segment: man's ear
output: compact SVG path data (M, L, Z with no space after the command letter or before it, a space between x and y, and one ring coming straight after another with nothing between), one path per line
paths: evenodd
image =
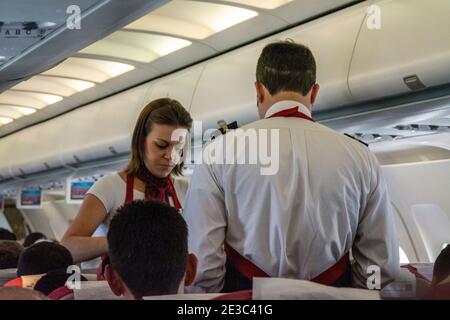
M120 277L111 265L112 264L108 264L105 268L105 272L104 272L107 283L108 282L109 286L114 294L117 296L121 296L125 293L125 289L123 285L122 281Z
M320 90L320 87L318 83L316 83L312 86L311 91L311 104L312 106L315 102L317 98L319 90Z
M264 101L264 87L259 81L255 81L255 84L254 82L257 98L257 100L258 104L262 104Z
M185 281L184 285L187 286L191 285L194 282L196 274L197 269L197 265L198 261L195 255L193 254L189 254L187 263L185 277Z

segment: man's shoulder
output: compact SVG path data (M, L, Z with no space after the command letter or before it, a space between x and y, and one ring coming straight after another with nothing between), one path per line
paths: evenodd
M354 140L355 141L356 141L364 146L368 148L369 146L368 144L357 138L347 133L344 133L343 135L349 138Z

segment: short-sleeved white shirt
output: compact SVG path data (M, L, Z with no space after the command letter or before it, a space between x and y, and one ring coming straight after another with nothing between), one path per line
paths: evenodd
M99 235L106 235L107 230L110 222L116 213L117 209L125 203L126 191L126 182L116 172L116 174L105 176L98 180L87 192L87 194L91 194L98 198L106 209L107 215L105 219L96 234ZM174 187L181 205L183 206L185 195L188 185L187 179L181 178L176 178L174 181ZM144 193L133 188L133 200L144 199Z

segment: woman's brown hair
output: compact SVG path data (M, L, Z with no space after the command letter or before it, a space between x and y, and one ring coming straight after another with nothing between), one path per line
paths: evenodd
M189 113L178 101L168 98L161 98L151 102L144 107L139 116L134 129L131 144L131 158L125 170L126 173L132 175L136 175L141 165L144 165L145 145L145 139L152 129L154 124L168 125L178 127L182 127L190 130L192 123L192 119ZM172 173L176 175L181 175L184 163L182 161L173 168Z

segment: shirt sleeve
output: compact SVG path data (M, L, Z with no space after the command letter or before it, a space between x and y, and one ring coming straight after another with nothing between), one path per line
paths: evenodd
M188 243L189 251L197 256L198 260L198 265L196 279L193 285L186 288L186 292L220 292L223 286L225 270L226 257L223 246L225 238L226 228L227 222L223 191L213 171L212 166L206 164L196 165L189 187L186 197L183 215L188 225L189 231L189 239Z
M98 198L106 209L108 216L115 206L115 202L117 195L115 191L117 188L117 183L115 183L113 176L104 176L95 183L87 192L87 194L91 194Z
M370 183L371 187L366 204L365 208L363 208L353 245L352 252L355 262L352 268L353 278L353 285L357 287L367 288L369 283L374 286L377 280L382 288L390 282L394 280L399 271L399 245L395 223L395 219L389 198L387 186L376 158L369 151L369 167L371 171ZM380 279L376 280L378 267L379 271Z

